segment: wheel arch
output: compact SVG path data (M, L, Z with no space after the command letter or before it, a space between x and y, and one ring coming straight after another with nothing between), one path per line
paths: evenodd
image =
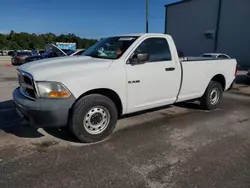
M122 101L118 94L114 90L105 88L96 88L98 89L93 89L86 92L79 96L76 100L72 106L74 106L74 104L78 102L82 97L92 94L99 94L107 97L113 101L117 108L119 117L121 114L122 116L123 110L123 106Z
M218 74L214 76L211 80L211 81L215 81L221 84L224 92L225 89L226 87L226 81L225 77L221 74Z

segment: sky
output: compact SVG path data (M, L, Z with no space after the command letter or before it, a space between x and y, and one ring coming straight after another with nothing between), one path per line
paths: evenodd
M145 32L145 0L2 0L0 6L0 33L7 33L11 30L18 32L41 33L51 32L59 35L60 34L73 33L78 36L88 38L98 38L115 35L130 33L140 33ZM178 0L149 0L149 32L164 32L165 18L165 10L164 5Z

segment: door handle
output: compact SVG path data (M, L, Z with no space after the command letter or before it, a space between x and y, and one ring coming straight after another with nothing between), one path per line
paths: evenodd
M176 69L173 67L169 67L171 68L165 68L166 71L174 71Z

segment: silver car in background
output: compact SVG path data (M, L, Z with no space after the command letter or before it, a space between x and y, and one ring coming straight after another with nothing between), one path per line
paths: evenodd
M206 58L221 59L230 59L231 57L226 54L218 53L205 53L201 55L202 57Z
M8 51L6 50L1 50L0 52L0 56L8 56Z

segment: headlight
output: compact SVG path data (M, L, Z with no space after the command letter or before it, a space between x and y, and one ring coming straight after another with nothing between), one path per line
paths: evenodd
M55 82L36 82L40 98L68 98L71 94L68 90L63 84Z

